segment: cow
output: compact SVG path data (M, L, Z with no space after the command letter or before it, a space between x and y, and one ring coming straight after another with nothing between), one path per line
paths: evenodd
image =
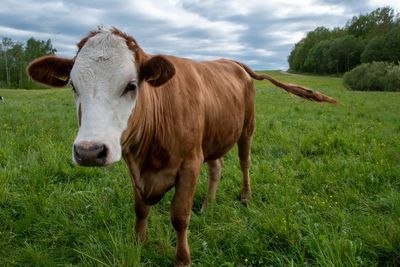
M70 84L74 91L79 129L72 148L72 158L75 164L83 166L105 166L123 159L128 167L134 191L136 222L134 228L138 239L142 241L146 240L146 229L151 206L159 202L166 192L174 186L175 190L170 210L170 220L176 232L176 248L174 262L175 267L191 265L191 259L188 241L188 227L195 190L202 163L208 163L208 192L203 203L203 209L215 199L218 184L220 180L223 156L237 143L242 175L241 201L246 204L251 198L249 170L250 164L250 147L255 126L255 110L254 106L255 90L252 79L267 80L290 93L306 99L321 102L336 103L335 99L299 86L280 82L266 74L258 74L242 63L227 59L199 62L170 55L152 55L144 52L135 39L116 28L97 28L79 42L76 57L69 59L51 55L38 58L28 66L27 72L34 81L53 87L64 87Z

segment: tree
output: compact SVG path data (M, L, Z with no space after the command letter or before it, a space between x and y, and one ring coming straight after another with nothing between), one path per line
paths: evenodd
M360 56L364 46L362 41L351 35L345 35L343 37L321 41L312 47L309 51L303 67L303 71L323 74L332 73L343 73L360 64Z
M396 63L400 62L400 26L397 26L385 35L384 42L383 53L385 61Z
M306 50L304 46L304 40L301 41L295 45L294 49L291 52L288 58L288 59L290 70L295 71L303 71L303 62L304 62L307 55Z
M375 61L384 61L384 43L385 39L384 36L378 36L369 41L361 55L361 62L363 63L367 63Z
M360 56L363 50L364 46L362 42L358 39L351 35L348 35L341 38L338 38L333 41L331 48L329 52L330 58L333 58L337 60L337 64L336 71L338 73L343 73L350 70L359 64L360 64Z
M15 42L8 52L10 58L9 67L11 74L11 86L13 87L17 87L22 88L24 72L24 68L27 64L25 63L24 56L24 51L23 44L19 42Z
M6 37L2 39L2 47L4 54L4 62L5 66L6 78L7 85L9 88L10 84L10 73L8 61L8 51L12 45L13 43L11 39L11 38Z
M310 71L316 73L332 73L335 71L330 70L329 62L332 60L329 57L329 53L331 46L331 41L329 40L325 40L320 42L311 49L308 54L307 58L305 62L305 67Z
M393 26L395 26L397 17L393 8L387 7L378 8L370 13L365 15L361 15L358 17L353 17L352 20L347 23L346 27L349 34L365 39L369 40L373 38L378 35L382 35L390 31Z
M361 60L363 63L367 63L375 61L386 61L396 63L400 61L400 26L396 26L389 32L382 36L378 36L373 39L368 43L361 56Z
M19 42L15 42L10 38L7 37L2 39L0 46L0 86L8 88L30 88L37 87L37 85L29 79L25 72L27 64L34 59L41 56L55 53L57 51L53 47L50 39L46 41L38 40L31 38L27 40L26 44Z
M296 44L290 55L288 59L289 63L290 69L296 71L307 71L307 68L305 66L305 62L309 52L316 44L323 40L329 39L332 36L328 28L322 27L318 27L313 31L309 32L306 37L302 39L299 43Z
M43 55L47 55L54 54L58 51L52 46L50 38L46 41L41 40L37 40L33 38L31 38L27 40L25 50L26 59L27 61L31 61L34 59Z

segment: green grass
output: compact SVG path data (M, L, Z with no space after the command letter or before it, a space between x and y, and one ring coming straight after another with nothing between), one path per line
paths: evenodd
M314 88L336 98L341 102L341 106L323 105L309 102L290 96L266 82L257 82L257 123L252 150L252 202L246 207L239 202L241 178L240 168L235 149L225 157L225 165L216 203L204 214L200 213L200 206L207 187L205 168L195 194L189 237L194 266L395 266L400 264L400 121L399 112L400 94L351 92L344 89L341 78L289 75L273 72L274 76L280 79ZM159 204L154 207L149 221L148 242L139 245L131 235L134 222L133 197L128 171L122 162L108 168L85 168L73 166L71 162L71 146L77 130L77 123L71 90L0 90L5 101L0 103L0 266L171 266L175 247L175 234L169 220L169 208L173 191L169 192Z

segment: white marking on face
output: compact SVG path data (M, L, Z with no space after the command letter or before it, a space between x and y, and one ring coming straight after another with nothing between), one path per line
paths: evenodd
M81 105L81 124L74 145L91 143L102 144L106 146L108 151L105 164L110 164L121 159L121 148L120 139L123 132L126 129L129 117L134 110L138 88L134 91L129 91L123 94L129 82L138 80L137 70L135 64L135 59L134 52L128 48L125 39L112 33L108 30L104 30L90 38L77 55L71 74L71 80L76 90L76 94L75 98L77 111ZM75 158L73 152L73 160L77 162Z

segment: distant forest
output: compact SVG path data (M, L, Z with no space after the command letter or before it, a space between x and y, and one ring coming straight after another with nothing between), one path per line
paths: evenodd
M367 63L381 61L398 64L400 60L400 21L399 14L389 7L383 7L375 10L368 14L356 16L349 20L343 28L338 28L330 29L323 27L319 27L308 33L306 37L296 43L288 58L289 66L289 71L323 74L341 74L349 71L362 63Z
M23 88L27 89L43 87L32 81L26 73L26 68L29 63L36 58L45 55L53 54L57 51L53 46L50 39L46 41L41 40L37 40L33 38L28 39L26 43L16 42L10 38L6 37L2 39L0 46L0 88Z

